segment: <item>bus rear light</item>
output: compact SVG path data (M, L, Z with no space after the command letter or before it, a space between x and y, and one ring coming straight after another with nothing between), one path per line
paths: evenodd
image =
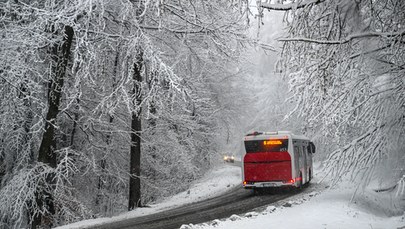
M290 180L283 181L283 183L286 183L291 184L295 183L295 180L294 179L290 179Z
M243 182L244 187L247 183L246 181L243 181Z
M267 140L263 141L263 145L281 145L283 144L282 141L278 140L268 140L266 141Z

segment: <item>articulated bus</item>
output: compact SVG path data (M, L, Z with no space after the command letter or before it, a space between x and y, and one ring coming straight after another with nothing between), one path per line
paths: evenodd
M244 188L256 189L258 188L281 187L294 187L301 188L304 184L309 183L312 178L313 172L312 154L315 153L315 146L307 137L296 135L288 131L279 131L277 132L254 132L245 136L244 141L246 152L242 161L243 183Z

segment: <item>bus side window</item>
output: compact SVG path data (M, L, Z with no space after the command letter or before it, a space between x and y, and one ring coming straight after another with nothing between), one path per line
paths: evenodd
M305 146L301 146L301 148L300 146L301 150L302 162L304 168L305 166L305 165L307 162L307 151L305 150Z
M308 146L304 146L304 148L307 158L307 164L310 165L311 165L312 157L311 150L310 152L309 144Z
M303 155L304 153L306 158L308 157L308 152L309 154L308 149L306 146L302 146Z
M299 160L299 166L297 166L301 169L304 165L304 156L302 151L302 147L297 147L298 151L299 158L298 162Z
M306 146L302 146L303 153L305 156L305 160L307 167L310 163L310 159L311 160L310 156L310 152L308 151L308 147Z
M299 147L298 146L294 146L294 157L296 161L300 156L299 153Z
M299 148L298 146L294 146L294 161L295 167L298 171L299 169L299 163L300 157L299 152Z

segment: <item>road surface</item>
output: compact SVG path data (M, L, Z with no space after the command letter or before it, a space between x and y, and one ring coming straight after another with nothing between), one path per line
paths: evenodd
M231 216L233 214L241 214L250 211L255 208L271 204L296 194L310 192L314 190L316 185L310 185L310 186L300 191L284 191L271 194L265 194L255 195L252 190L246 190L241 186L234 187L224 194L213 198L194 203L189 204L153 214L111 223L94 227L109 229L113 228L150 229L165 229L178 228L184 224L194 224L201 223L216 219L219 219Z

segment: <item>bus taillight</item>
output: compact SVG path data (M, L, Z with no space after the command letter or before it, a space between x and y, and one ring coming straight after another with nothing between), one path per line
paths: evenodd
M290 179L290 180L283 181L283 183L286 183L291 184L295 183L295 180L294 179Z

